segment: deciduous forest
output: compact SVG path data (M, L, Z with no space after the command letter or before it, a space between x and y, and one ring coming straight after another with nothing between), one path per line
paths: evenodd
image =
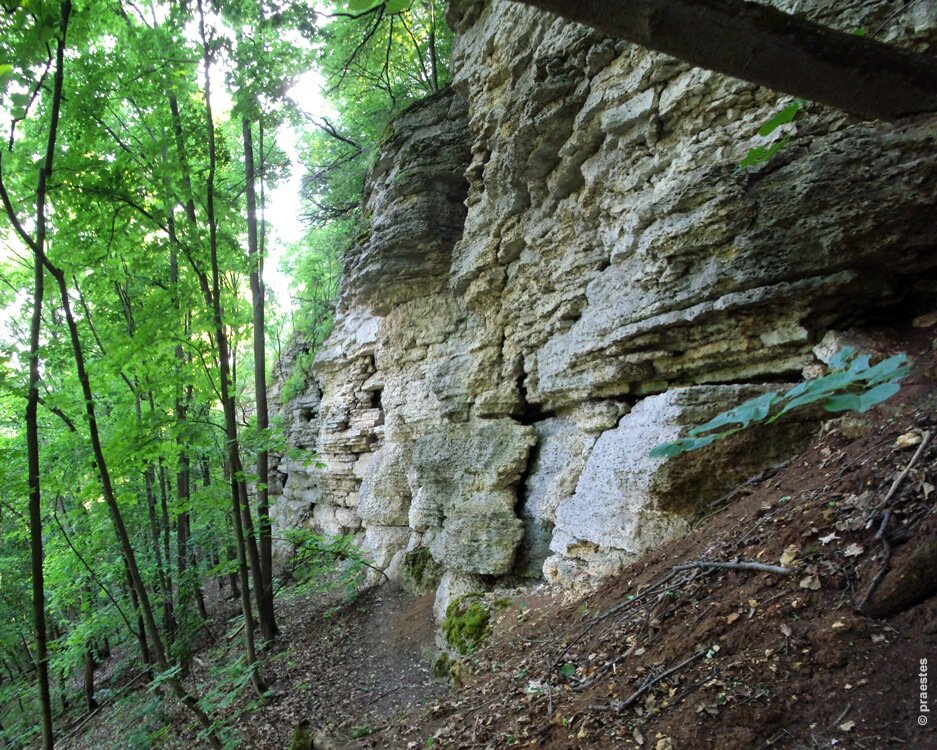
M268 452L279 447L277 425L270 425L266 381L290 332L298 328L313 348L329 329L341 254L365 223L359 207L365 171L387 122L411 101L437 91L446 81L450 39L440 2L415 2L358 14L344 4L272 2L65 2L13 2L3 6L0 48L3 126L0 185L3 210L2 470L0 582L0 745L25 748L40 734L46 749L79 708L95 709L98 664L115 651L146 672L146 679L187 706L213 748L223 744L211 701L187 687L193 649L218 635L208 621L219 588L241 593L243 652L237 686L250 682L258 698L267 690L257 651L277 636L267 491ZM266 293L262 273L271 253L269 195L291 174L302 175L303 214L286 219L304 226L303 239L272 251L295 283L286 300ZM300 75L314 68L324 93L296 88ZM298 147L291 160L277 142L287 129ZM224 693L235 679L220 672L211 688Z

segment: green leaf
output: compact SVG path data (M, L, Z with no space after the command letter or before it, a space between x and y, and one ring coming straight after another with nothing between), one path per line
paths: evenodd
M803 101L799 99L795 99L791 104L781 110L762 125L758 131L758 135L765 137L769 135L780 126L788 123L794 120L797 114L803 105Z
M387 0L385 10L386 14L394 14L402 12L409 9L412 4L412 0Z
M871 384L875 384L887 381L894 381L902 379L910 373L907 356L903 354L898 354L884 360L863 373L862 379Z
M740 167L745 168L759 165L768 161L789 142L791 136L787 135L776 143L766 147L759 147L751 148L743 159L739 163Z
M696 437L724 426L735 424L746 427L754 421L763 421L767 416L771 406L778 398L777 393L770 392L747 401L733 409L722 413L702 425L692 429L688 433L690 437Z
M859 396L855 394L839 394L829 397L823 404L823 408L830 412L835 412L851 410L856 411L860 411L861 402Z
M845 369L849 361L855 354L856 350L852 347L847 346L835 353L831 358L829 364L830 370L841 370Z
M707 446L719 439L724 437L737 431L736 429L721 433L717 433L702 437L689 437L680 439L671 443L666 443L656 446L651 450L650 455L653 458L671 458L681 454L702 448Z
M859 355L850 364L848 371L854 375L861 373L869 369L871 358L869 355Z
M835 396L826 401L823 406L827 411L834 412L851 410L863 413L893 396L899 392L900 384L893 382L879 384L861 394L843 394Z
M348 0L348 6L351 11L356 13L360 13L368 11L382 4L383 0Z
M0 64L0 79L5 78L11 75L14 69L12 64Z
M568 678L576 674L577 668L574 664L570 663L564 663L561 668L560 671L562 675Z

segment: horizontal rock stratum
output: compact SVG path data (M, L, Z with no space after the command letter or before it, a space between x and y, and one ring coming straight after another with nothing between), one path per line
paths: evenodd
M394 577L417 550L428 550L443 578L440 602L509 574L574 583L612 574L643 551L685 530L690 516L743 479L790 455L815 425L810 416L670 461L648 458L650 448L772 384L799 380L819 341L831 330L867 327L916 314L935 299L937 164L933 122L865 123L808 103L793 123L763 139L758 127L790 101L764 89L698 69L511 2L451 2L450 19L455 29L454 88L412 107L393 123L365 192L371 233L348 253L334 329L308 374L306 391L281 407L290 442L310 456L279 461L280 495L273 512L280 527L307 523L330 534L353 533L378 566ZM844 4L841 13L815 0L797 5L800 11L838 28L856 28L880 3ZM937 21L922 11L895 20L895 41L911 45L933 39ZM772 160L754 169L738 167L747 150L773 138L790 139ZM302 345L301 336L281 366L286 375Z

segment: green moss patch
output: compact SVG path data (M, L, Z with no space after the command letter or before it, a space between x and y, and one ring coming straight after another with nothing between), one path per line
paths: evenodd
M479 599L479 594L469 594L455 600L449 605L441 627L448 643L460 654L466 655L475 651L481 643L490 633L490 612Z
M401 581L408 590L415 594L422 594L434 589L438 585L443 569L435 560L427 547L421 547L406 554L402 567Z

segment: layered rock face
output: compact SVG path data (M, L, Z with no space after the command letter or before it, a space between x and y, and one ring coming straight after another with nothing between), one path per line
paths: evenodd
M935 301L937 170L934 122L864 123L808 104L793 123L764 139L754 134L789 98L675 61L510 2L452 2L450 18L458 34L454 55L455 89L418 105L397 120L370 179L366 204L372 231L347 257L335 329L308 376L308 391L282 407L290 442L319 456L281 462L282 495L274 510L277 524L311 523L327 533L357 533L375 563L393 575L428 552L442 572L447 597L512 573L569 582L609 575L656 543L684 531L690 517L735 484L791 454L815 425L809 417L668 461L648 458L648 450L773 383L799 379L824 333L918 312ZM839 28L875 28L892 13L888 3L822 2L797 3L799 10ZM878 34L921 49L934 42L937 14L926 2L893 18ZM737 167L749 148L783 136L791 139L770 162L752 170Z

